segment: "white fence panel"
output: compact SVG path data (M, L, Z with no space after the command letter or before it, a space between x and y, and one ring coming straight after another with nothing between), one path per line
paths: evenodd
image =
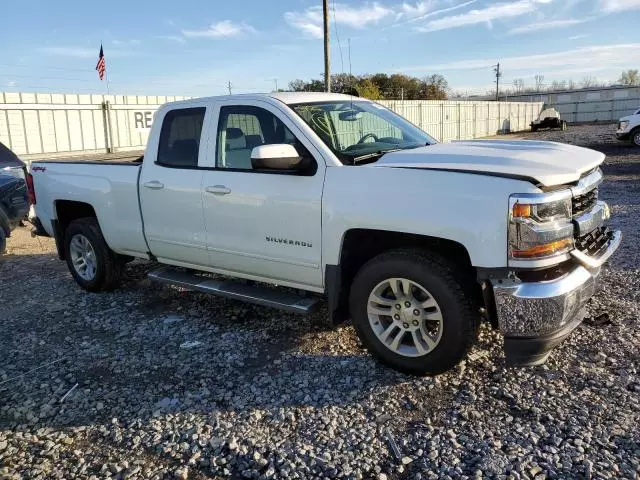
M562 118L570 123L591 122L615 122L621 117L631 114L640 108L640 86L631 86L629 87L608 87L568 91L525 94L507 97L509 101L532 102L542 102L546 105L556 108L560 113Z
M155 111L165 102L181 100L187 97L165 96L139 96L64 94L0 93L0 141L22 156L34 156L102 152L109 150L137 150L145 147ZM440 141L476 138L495 134L502 131L516 131L528 128L529 123L540 111L542 104L527 102L488 102L419 100L395 101L380 102L404 117ZM347 142L361 137L361 132L344 132L342 141ZM387 131L380 125L380 134L384 136L395 136L397 132ZM627 99L619 99L619 110L626 108ZM376 131L376 125L371 124L366 127Z

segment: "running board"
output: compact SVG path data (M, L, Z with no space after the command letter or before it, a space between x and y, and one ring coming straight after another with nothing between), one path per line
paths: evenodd
M316 310L319 303L319 299L305 297L282 291L278 289L244 284L235 282L231 280L219 280L171 268L164 268L148 273L149 278L158 282L177 286L187 289L197 291L283 310L295 313L308 314Z

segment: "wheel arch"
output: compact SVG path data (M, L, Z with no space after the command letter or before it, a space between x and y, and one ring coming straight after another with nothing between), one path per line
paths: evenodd
M427 251L440 255L454 265L461 272L469 274L469 278L475 278L475 273L468 250L461 244L453 240L418 234L372 229L350 229L344 233L341 244L338 264L326 264L325 269L325 293L328 303L329 315L333 323L339 323L345 321L349 318L349 298L351 283L362 266L371 259L380 254L392 250L402 249Z
M70 223L80 218L90 217L94 218L98 221L95 210L91 204L84 202L68 200L56 200L54 203L54 211L57 218L52 221L56 245L58 256L61 260L65 260L64 243L64 239L65 233Z

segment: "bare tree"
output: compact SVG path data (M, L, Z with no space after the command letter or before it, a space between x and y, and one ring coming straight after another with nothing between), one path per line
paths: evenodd
M588 75L583 77L583 79L581 83L583 88L589 88L595 86L596 86L597 82L596 78L590 75Z
M568 83L568 89L571 90L575 90L577 87L576 83L571 79L570 79Z
M535 78L535 86L536 92L538 92L542 91L542 89L544 82L544 76L539 74L536 74L534 78Z
M558 81L559 80L554 80L551 85L549 89L549 90L553 91L557 91L566 90L567 88L567 84L566 80Z
M524 80L520 78L513 80L514 90L514 94L519 94L523 92L524 90Z

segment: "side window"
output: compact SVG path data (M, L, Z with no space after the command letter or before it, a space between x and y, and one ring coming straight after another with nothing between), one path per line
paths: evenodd
M291 131L285 126L283 122L270 112L262 108L250 106L229 106L221 107L217 135L216 162L217 167L221 168L251 170L251 154L254 147L267 144L292 144L300 151L301 146Z
M203 123L206 109L203 107L172 110L165 115L162 126L160 135L157 159L157 164L174 167L198 167L198 155Z

